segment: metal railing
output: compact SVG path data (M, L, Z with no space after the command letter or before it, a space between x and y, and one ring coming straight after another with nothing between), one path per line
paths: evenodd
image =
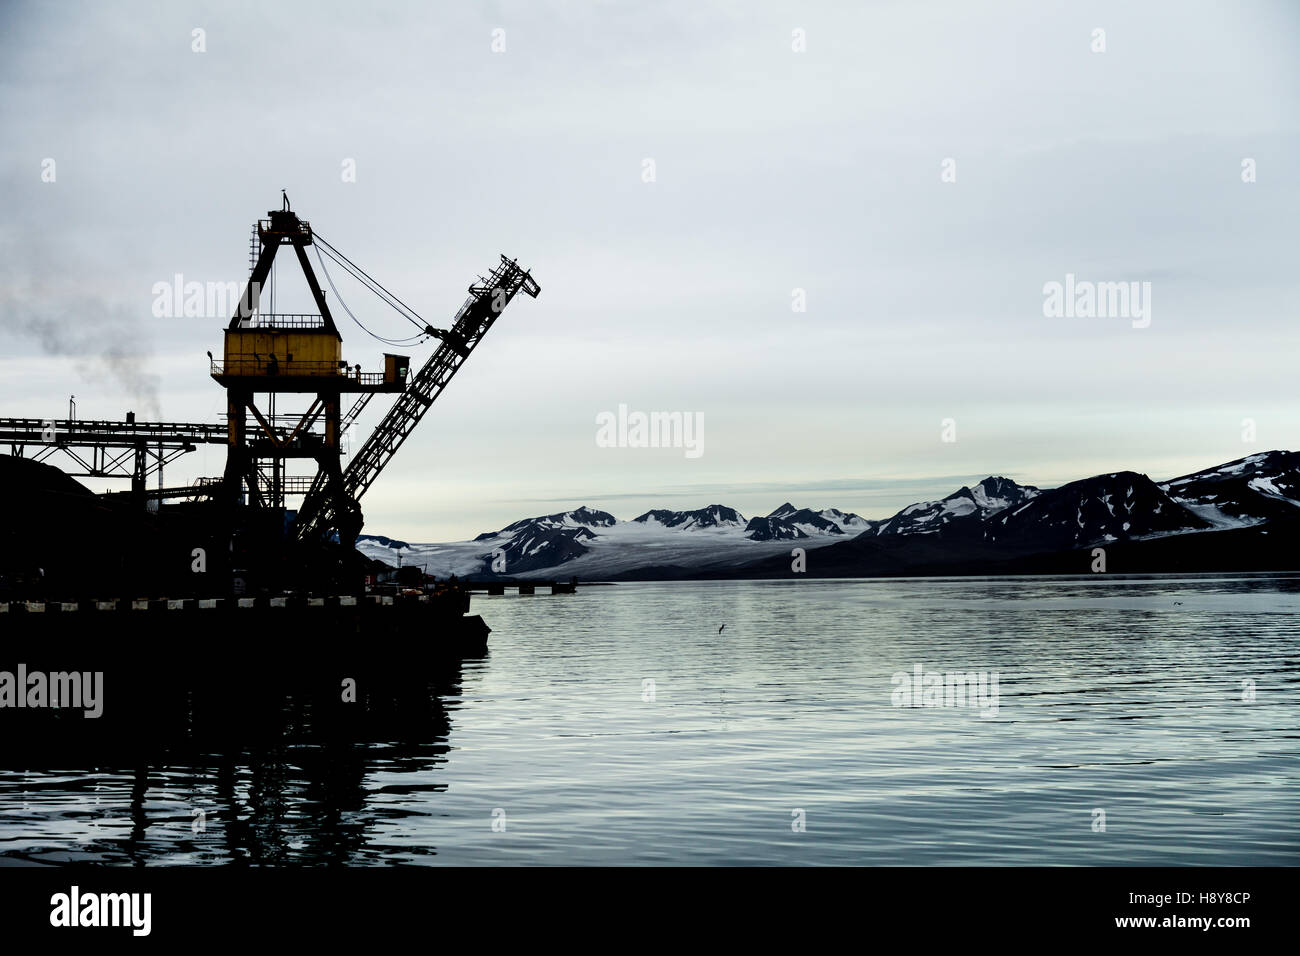
M296 220L299 224L300 228L293 232L286 231L273 228L271 219L259 219L257 224L259 235L280 236L286 236L295 234L310 237L311 233L310 223L305 220Z
M263 313L259 312L239 319L238 328L291 329L326 329L323 316L314 314Z
M210 364L210 373L214 378L229 375L242 377L265 376L288 377L324 377L342 379L362 385L382 385L388 383L383 372L358 372L354 366L348 366L330 361L268 361L268 356L247 354L233 354L228 361L219 361L214 358Z
M220 477L199 477L190 485L179 486L157 489L145 489L144 497L156 499L169 499L210 497L220 492L225 480ZM312 487L313 478L309 476L294 475L281 477L281 490L284 495L306 495ZM259 488L264 495L269 494L271 490L271 479L264 474L259 474ZM130 492L106 492L105 497L126 495ZM242 483L239 487L241 495L244 489Z
M225 443L227 439L227 426L213 423L177 423L171 422L49 419L0 417L0 442L14 442L36 444L145 444Z

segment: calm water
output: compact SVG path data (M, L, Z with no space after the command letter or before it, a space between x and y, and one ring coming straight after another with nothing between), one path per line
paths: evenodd
M492 651L422 691L421 718L383 743L314 742L172 759L163 764L31 769L0 763L0 864L79 860L119 864L566 864L1300 864L1300 579L1286 578L1091 578L652 584L588 587L575 596L475 598L475 609L493 626ZM998 673L998 715L983 718L978 707L896 707L890 675L920 665L927 670ZM1105 812L1105 831L1094 830L1095 809Z

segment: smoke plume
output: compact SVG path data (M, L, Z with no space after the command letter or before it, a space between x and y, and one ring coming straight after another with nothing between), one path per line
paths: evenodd
M71 358L78 377L91 384L112 383L130 398L143 417L161 419L160 377L148 371L152 353L141 322L125 307L101 297L61 293L53 283L39 278L7 276L0 278L0 330L15 332L36 341L47 355Z

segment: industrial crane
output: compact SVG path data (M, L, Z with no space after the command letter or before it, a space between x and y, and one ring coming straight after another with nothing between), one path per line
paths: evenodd
M501 255L499 264L486 279L468 287L469 295L457 313L449 330L425 328L442 342L409 384L336 481L323 469L317 475L299 511L291 533L300 540L313 540L337 531L342 542L351 545L360 529L359 501L516 294L521 292L536 299L541 289L536 281L513 260ZM343 421L344 430L353 423L374 393L362 393Z
M489 275L469 287L469 295L447 330L434 328L312 229L311 224L292 211L286 195L282 206L255 225L250 250L252 273L238 308L226 329L223 360L212 359L212 377L228 391L228 453L224 477L214 486L229 509L246 500L249 507L242 524L260 527L254 538L263 542L284 535L285 496L305 494L287 538L316 545L336 534L345 548L351 548L361 528L360 500L516 293L536 298L541 289L529 273L504 255ZM385 353L383 372L365 372L342 359L342 337L306 252L312 248L337 303L365 333L389 346L408 347L433 337L441 341L415 377L410 377L408 356ZM261 311L259 302L277 250L290 246L306 279L320 314L281 314ZM413 325L415 332L400 339L386 338L361 323L344 302L325 264L325 255ZM342 436L377 392L397 393L396 401L344 471L341 466ZM276 414L276 397L315 396L301 418ZM288 475L291 459L316 459L315 477ZM341 412L344 392L358 395L347 415ZM258 394L268 397L259 407Z
M56 453L68 457L75 474L132 479L131 506L157 501L160 525L182 529L186 556L203 551L211 572L230 573L232 590L305 587L317 590L351 578L359 562L353 547L362 522L359 501L510 302L521 292L536 299L541 289L529 272L504 255L487 277L474 282L447 330L434 328L313 230L312 225L292 210L286 194L281 205L254 224L249 248L250 278L225 329L221 356L208 352L211 378L226 390L226 420L224 424L137 422L132 412L121 422L68 420L0 419L0 439L16 455L30 453L40 461ZM384 353L382 368L368 371L343 359L343 340L331 309L341 308L366 334L399 351L438 339L433 355L412 377L408 355ZM330 275L326 257L415 326L403 336L385 337L352 314ZM224 474L176 487L163 487L162 467L203 444L227 445ZM316 309L312 314L275 312L275 260L280 250L292 252L282 263L301 267ZM344 469L342 437L378 392L396 395L392 406ZM308 257L313 251L332 296L328 298ZM304 495L295 518L285 498ZM315 461L316 473L299 473L294 464ZM156 491L147 490L146 479L158 474ZM188 557L181 563L187 575L196 572ZM185 499L164 512L165 499ZM269 283L269 311L261 307ZM356 397L345 414L344 396ZM328 545L335 535L342 549Z

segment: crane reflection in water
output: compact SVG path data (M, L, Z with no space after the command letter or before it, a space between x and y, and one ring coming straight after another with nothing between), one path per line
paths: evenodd
M410 812L387 805L392 793L443 792L447 786L433 773L446 763L465 662L449 659L419 673L360 671L345 680L324 673L240 675L216 671L191 675L177 684L175 672L105 674L106 685L116 689L114 706L94 722L51 711L16 713L23 725L0 757L0 804L8 809L0 864L90 862L120 865L190 863L326 865L375 862L395 856L375 845ZM425 844L396 855L433 856L437 848ZM24 835L45 834L38 844ZM477 670L483 658L467 662Z

